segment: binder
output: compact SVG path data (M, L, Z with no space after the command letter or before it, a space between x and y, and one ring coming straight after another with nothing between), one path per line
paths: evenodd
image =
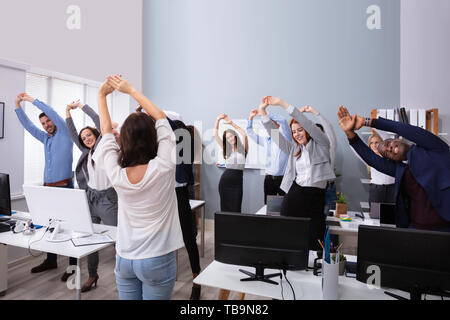
M379 117L383 117L382 118L386 119L386 109L377 109L377 118Z
M418 110L416 109L410 109L409 113L410 113L409 121L411 125L418 126Z
M394 113L394 109L387 109L386 112L386 116L388 120L395 120Z
M418 112L418 126L426 130L426 110L424 109L419 109Z

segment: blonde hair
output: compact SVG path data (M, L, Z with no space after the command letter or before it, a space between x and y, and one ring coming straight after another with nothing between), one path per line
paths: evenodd
M371 130L372 133L371 133L370 137L369 135L368 144L370 149L370 144L372 139L376 138L379 139L380 142L383 142L383 140L379 134L374 130ZM367 167L367 168L370 175L371 175L371 168L368 164Z

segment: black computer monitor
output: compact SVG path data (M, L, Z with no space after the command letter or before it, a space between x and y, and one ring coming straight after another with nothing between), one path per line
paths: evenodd
M279 216L253 215L237 213L220 212L215 214L215 260L224 263L253 267L257 269L255 274L240 269L240 271L250 276L241 281L261 281L274 284L278 283L268 279L280 274L264 275L264 268L287 270L303 270L308 267L310 222L310 218L302 218Z
M11 199L10 188L9 175L7 174L0 173L0 215L6 215L11 216Z
M421 299L422 293L447 296L450 291L450 255L448 254L450 246L450 233L398 228L368 226L360 225L358 233L357 268L357 280L364 283L371 282L377 278L375 265L379 268L379 283L382 288L391 288L409 292L412 300Z

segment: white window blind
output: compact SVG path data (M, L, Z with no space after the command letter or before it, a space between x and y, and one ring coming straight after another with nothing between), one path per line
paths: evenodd
M24 183L37 183L43 181L44 167L44 149L43 144L32 136L25 129L24 140ZM46 77L33 74L26 74L26 91L31 97L36 98L42 101L48 101L48 78ZM24 109L28 117L39 129L43 130L39 118L40 110L30 103L26 101Z
M27 73L26 80L26 90L28 94L48 104L64 119L66 118L66 105L79 99L82 103L87 104L98 113L97 100L97 95L99 86L92 85L92 81L86 81L86 83L75 82L48 77L31 73ZM37 140L25 131L24 149L25 153L24 172L24 183L42 183L44 170L44 149L42 143ZM107 97L107 101L111 115L112 121L118 122L120 126L129 114L130 106L130 100L128 96L118 92L115 92ZM71 115L78 132L83 128L87 126L95 126L92 120L81 110L77 109L71 111ZM26 110L27 115L39 129L43 130L38 117L41 111L31 104L26 102ZM74 172L81 153L78 148L74 144L73 155L73 163L72 165Z

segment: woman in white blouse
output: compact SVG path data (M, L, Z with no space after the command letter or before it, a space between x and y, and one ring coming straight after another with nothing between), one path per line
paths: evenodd
M245 166L247 151L248 153L248 139L245 131L234 123L232 121L226 114L220 114L216 120L214 131L214 136L220 148L222 149L224 158L226 163L226 169L222 175L219 184L219 190L221 211L228 212L241 212L241 208L243 195L243 171ZM221 139L218 135L220 120L224 120L224 124L230 124L236 131L229 129L224 132ZM244 145L236 132L237 131L244 137Z
M169 300L175 283L176 269L175 251L184 245L179 221L175 185L175 136L163 112L147 98L127 81L116 75L109 77L99 90L98 97L98 106L103 139L97 147L94 160L98 166L102 166L118 195L118 217L115 276L120 299L136 300L158 299ZM115 89L131 96L145 109L146 113L133 113L126 119L121 127L119 143L117 143L112 132L111 120L105 97Z
M331 166L330 149L330 143L328 137L312 121L305 117L301 111L286 103L283 99L268 96L263 98L263 103L260 107L259 112L262 117L263 126L274 141L279 144L280 149L289 156L284 176L280 188L287 193L282 204L280 215L311 218L310 249L315 250L320 250L317 239L323 239L325 228L324 206L325 202L325 191L328 181L336 178ZM291 142L284 138L267 115L266 109L269 105L282 106L292 117L290 125L293 141Z

